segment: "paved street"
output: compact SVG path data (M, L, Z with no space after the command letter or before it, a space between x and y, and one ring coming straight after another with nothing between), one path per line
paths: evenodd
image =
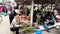
M9 20L8 16L4 17L3 16L3 20L0 24L0 34L12 34L12 33L9 28L10 28L9 21Z
M3 20L1 24L0 25L0 34L12 34L12 32L10 30L9 20L8 16L4 17L3 16ZM58 30L54 29L51 29L50 32L43 31L43 34L59 34Z

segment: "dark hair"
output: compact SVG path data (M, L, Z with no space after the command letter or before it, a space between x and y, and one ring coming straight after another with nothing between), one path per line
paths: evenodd
M19 4L16 5L19 6Z
M15 16L19 15L20 17L20 14L16 14Z
M20 9L23 9L23 7L20 7Z
M54 12L50 13L53 15L54 15Z

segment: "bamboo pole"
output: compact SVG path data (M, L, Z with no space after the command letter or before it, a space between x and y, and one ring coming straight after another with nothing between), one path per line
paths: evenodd
M32 27L33 21L33 12L34 0L32 0L32 2L30 14L31 18L30 23L30 27Z

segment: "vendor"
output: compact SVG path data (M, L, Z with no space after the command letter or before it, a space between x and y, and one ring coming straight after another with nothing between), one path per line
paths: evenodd
M19 14L16 14L16 15L13 20L11 24L11 29L10 27L11 31L16 31L16 34L19 34L19 28L21 27L20 23L20 19L18 18L20 18Z

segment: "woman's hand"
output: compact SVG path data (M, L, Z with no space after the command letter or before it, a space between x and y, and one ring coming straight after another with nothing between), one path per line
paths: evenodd
M48 24L50 22L45 22L45 24Z

